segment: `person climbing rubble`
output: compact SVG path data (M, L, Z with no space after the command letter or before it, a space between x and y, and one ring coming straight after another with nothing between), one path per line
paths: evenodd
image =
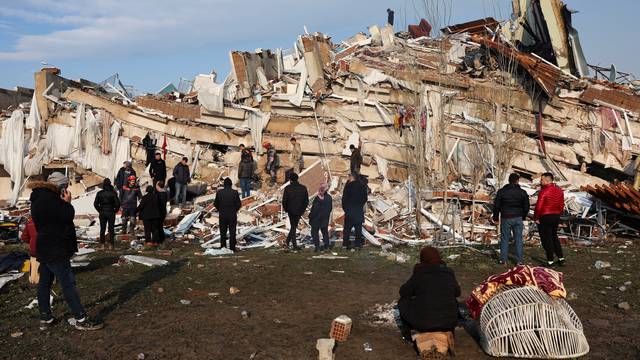
M352 228L355 232L355 248L360 249L364 246L363 241L362 226L364 222L364 207L368 199L368 192L367 185L360 179L360 175L354 172L350 175L349 180L345 186L342 197L342 207L344 211L343 243L343 247L348 250L352 249L350 237Z
M173 172L173 177L175 180L175 197L174 202L177 206L186 203L187 193L187 186L191 181L191 176L187 157L183 157L180 163L175 166ZM159 181L164 181L164 179L156 179L154 183L156 183Z
M156 148L156 141L151 138L148 132L143 139L142 142L144 148L146 153L146 158L145 167L152 163L154 159L154 155Z
M99 216L100 230L99 240L101 247L105 247L105 232L108 226L109 238L109 245L112 249L115 248L115 218L120 206L120 201L109 179L107 178L103 180L102 190L97 193L94 202L94 207L98 212Z
M154 182L161 181L165 181L167 177L166 162L162 159L162 155L160 152L156 152L155 157L151 164L149 169L150 175Z
M311 233L316 252L323 250L327 250L331 248L331 245L329 237L328 228L331 216L333 201L332 197L328 192L328 187L327 183L322 183L319 187L317 195L313 200L311 209L309 213L309 223L311 227ZM319 232L321 232L323 236L323 247L320 246L319 236Z
M292 248L295 251L299 250L297 243L297 229L299 222L307 207L309 202L308 192L306 187L298 182L298 176L295 172L290 175L290 184L285 187L282 200L282 207L289 217L290 228L285 245L287 248L291 242Z
M271 181L270 185L273 186L276 182L277 176L277 172L280 166L279 156L274 146L268 142L264 142L263 146L267 151L267 160L265 166L266 173L270 175Z
M241 202L239 194L236 190L232 189L232 180L228 177L223 180L223 189L218 190L215 197L214 204L219 213L220 241L220 248L226 248L227 230L229 231L229 249L236 252L236 237L237 213L241 206Z
M294 173L299 174L304 167L304 161L302 152L300 144L297 141L293 136L290 140L291 146L292 146L290 156L290 161L292 165L292 169Z
M88 317L80 299L76 286L70 259L78 250L74 221L75 211L71 202L72 196L68 189L69 179L61 173L55 172L48 177L46 182L39 181L31 184L32 192L30 196L31 206L31 212L37 233L36 259L41 263L39 267L40 275L37 293L37 297L40 316L40 330L47 330L52 326L55 320L51 311L50 294L54 279L58 280L69 308L74 317L68 322L78 330L97 330L102 328L102 324L94 321Z
M134 176L130 176L127 184L123 187L120 201L122 209L122 234L134 234L136 220L138 200L142 198L141 192L137 184L137 180ZM129 230L129 224L131 225Z
M249 149L244 149L241 153L241 160L238 166L238 176L241 190L242 194L242 199L251 196L251 190L252 180L255 176L257 165L253 158Z
M541 242L547 258L547 266L555 266L554 255L558 258L557 262L560 266L564 266L565 260L560 242L557 233L561 215L564 209L564 193L562 189L554 183L554 175L548 172L543 174L540 179L541 190L540 190L534 213L534 220L538 226Z

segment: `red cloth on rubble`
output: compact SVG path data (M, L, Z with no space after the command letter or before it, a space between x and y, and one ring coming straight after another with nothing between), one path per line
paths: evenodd
M564 194L562 189L553 183L543 186L539 193L534 212L534 220L538 220L541 216L553 214L562 214L564 207Z
M519 265L501 274L493 275L488 278L480 285L473 290L466 303L471 315L475 319L479 318L482 308L499 289L504 286L514 285L519 286L532 286L537 287L552 297L561 298L566 298L566 291L563 284L563 274L554 270L542 267L535 267L524 265Z

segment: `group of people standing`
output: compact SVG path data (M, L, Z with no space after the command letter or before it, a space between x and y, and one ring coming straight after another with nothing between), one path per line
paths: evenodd
M500 264L507 264L508 258L509 243L512 238L515 242L516 264L523 264L523 236L524 222L528 216L530 208L529 196L519 185L520 176L514 172L508 179L508 184L499 190L496 196L493 209L493 220L496 222L500 221ZM554 183L554 175L548 172L543 174L540 179L540 189L533 216L533 220L537 226L543 248L545 252L548 266L558 265L563 266L565 261L561 244L558 237L558 228L561 215L564 209L564 194L562 189Z
M167 215L166 205L170 198L170 193L166 186L165 181L167 176L166 163L158 151L152 159L147 158L152 184L146 187L144 196L139 186L137 175L130 161L125 161L114 179L115 189L108 178L103 181L102 190L97 193L94 203L94 208L98 211L100 224L100 235L99 240L101 245L113 248L115 244L115 217L120 208L122 216L122 234L133 234L137 219L143 220L145 236L145 245L152 246L157 246L163 242L165 237L163 225ZM186 190L191 178L190 171L188 165L188 160L185 156L174 168L173 175L175 190L174 203L179 204L186 202ZM108 228L109 240L107 245L105 233Z

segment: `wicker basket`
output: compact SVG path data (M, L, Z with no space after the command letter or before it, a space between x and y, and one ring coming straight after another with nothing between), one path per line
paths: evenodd
M564 299L554 299L536 287L524 286L526 287L505 287L497 293L484 305L480 317L481 342L485 352L492 356L503 356L525 358L534 358L557 359L573 358L587 354L590 349L584 334L582 325L576 314Z

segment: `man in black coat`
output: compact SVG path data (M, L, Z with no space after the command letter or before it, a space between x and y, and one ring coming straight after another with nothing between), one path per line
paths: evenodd
M161 215L160 220L158 225L159 227L159 240L158 238L159 243L164 242L165 238L164 227L164 223L167 216L167 209L166 205L169 200L169 191L165 187L165 183L159 180L156 184L155 190L158 198L158 202L160 214Z
M362 248L363 244L362 226L364 222L364 207L368 199L368 192L367 187L360 178L360 174L352 173L344 189L342 199L342 207L344 211L343 245L348 251L352 248L350 239L352 227L355 232L355 245L358 249Z
M160 152L156 152L154 160L150 163L150 175L154 182L161 181L165 181L167 176L166 165L165 160L163 160Z
M40 276L37 293L38 304L40 315L40 329L47 330L54 322L49 298L54 278L58 279L66 302L74 316L70 324L79 330L96 330L102 328L102 324L97 323L89 319L83 307L75 285L75 279L71 266L70 260L74 253L78 251L74 222L75 211L71 203L71 194L67 189L69 182L68 178L59 172L54 172L48 177L47 182L36 182L31 185L32 191L30 196L32 217L37 231L36 250L36 257L40 264L39 268Z
M398 306L403 324L403 338L410 340L410 330L412 329L423 332L453 331L458 321L458 303L456 298L460 296L460 288L453 271L444 264L437 249L427 246L420 251L420 263L416 264L412 275L408 281L401 286Z
M282 200L282 205L283 209L288 215L291 227L286 240L286 246L288 247L291 242L294 250L299 250L296 239L297 235L296 233L298 224L308 205L309 199L307 188L298 182L298 174L292 173L290 176L290 184L285 187Z
M127 183L129 178L132 176L137 177L136 171L132 167L131 162L125 161L122 166L119 170L116 176L114 183L117 190L118 190L118 195L122 189Z
M241 206L241 202L239 194L236 190L232 189L232 182L230 178L225 178L223 183L224 185L223 189L217 191L214 204L219 213L220 238L221 248L226 248L227 229L229 231L230 245L230 249L235 252L236 250L236 237L237 213Z
M190 170L188 164L188 159L185 157L183 157L180 163L175 166L173 172L173 177L175 180L175 184L176 190L174 202L177 205L183 204L186 202L187 192L187 186L191 180Z
M517 264L523 264L523 232L524 226L523 222L528 215L530 203L528 194L519 186L519 176L516 172L509 175L509 183L500 189L497 193L494 204L493 211L493 218L494 222L500 221L500 232L501 238L500 249L500 263L506 265L508 260L509 241L513 237L515 243Z
M331 247L328 230L328 226L331 216L333 200L331 196L327 191L329 186L325 183L321 183L317 196L314 198L309 215L309 223L311 227L311 233L316 252L321 250L319 240L319 232L322 232L324 245L324 249L328 249Z
M105 244L105 231L108 225L109 237L109 244L113 249L115 246L115 232L114 227L116 214L120 207L120 201L109 179L105 178L103 182L102 190L97 193L94 202L94 208L98 211L100 226L100 243L103 247Z
M137 209L140 219L143 221L145 237L145 245L150 246L157 246L160 242L160 236L159 232L161 229L160 221L161 215L159 200L158 195L153 186L147 186L145 195L143 196Z

